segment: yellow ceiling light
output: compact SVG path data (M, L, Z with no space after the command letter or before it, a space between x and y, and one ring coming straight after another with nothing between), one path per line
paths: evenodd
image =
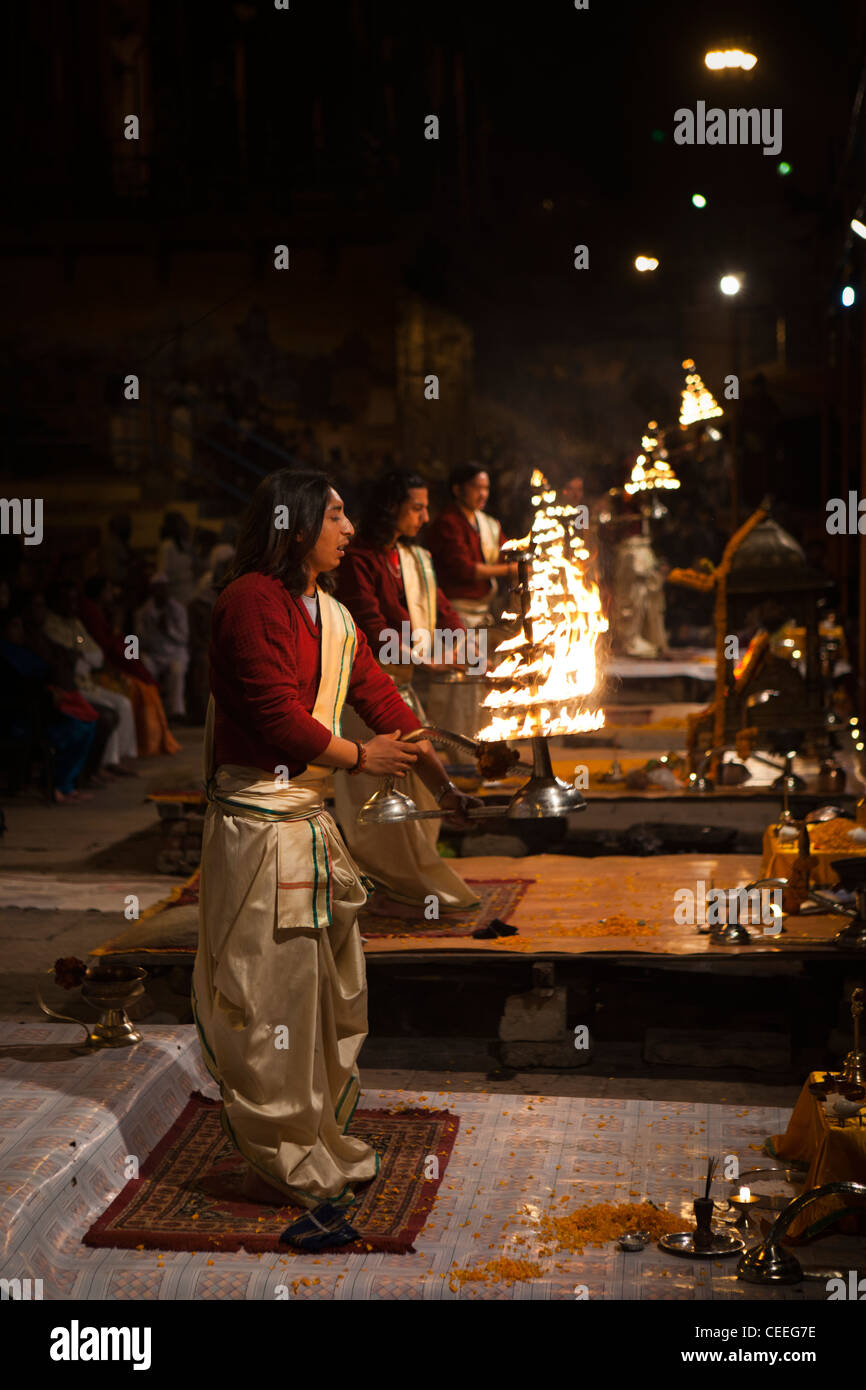
M757 63L756 55L737 49L730 49L726 50L715 50L706 53L704 62L708 69L715 71L738 69L745 71L751 71Z

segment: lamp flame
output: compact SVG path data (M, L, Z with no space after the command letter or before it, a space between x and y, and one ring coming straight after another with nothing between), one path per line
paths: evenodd
M633 495L639 492L661 489L679 489L680 482L668 461L656 421L650 421L642 438L642 452L637 455L630 479L625 485L624 489L627 494Z
M681 405L679 419L679 424L684 429L697 422L721 416L724 413L696 370L693 359L687 359L681 364L686 371L685 385L681 393Z
M534 517L529 537L505 547L526 553L521 562L521 613L503 613L504 620L522 620L516 633L503 641L495 650L499 660L487 676L493 687L482 704L492 718L477 736L483 742L585 732L604 726L604 713L592 699L599 681L596 653L598 638L609 626L602 612L599 587L588 575L590 554L577 531L576 519L586 514L586 508L557 504L557 493L537 469L532 476Z

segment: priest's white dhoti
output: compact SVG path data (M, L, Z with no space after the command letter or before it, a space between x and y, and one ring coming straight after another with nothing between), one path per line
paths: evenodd
M476 907L480 900L448 862L438 854L437 843L441 821L437 819L399 822L387 825L359 824L356 818L360 809L381 784L381 779L365 773L350 775L341 771L334 774L335 809L346 841L362 872L396 900L424 907L431 894L437 899L439 912ZM416 772L410 770L404 778L395 778L395 788L412 799L419 810L436 810L435 799ZM342 718L342 736L364 742L374 735L353 708L345 707ZM410 686L398 685L397 689L424 724L426 717Z
M346 1133L361 1090L357 1059L367 1033L367 989L357 912L367 898L359 873L323 803L321 788L329 769L311 767L299 778L269 777L262 769L212 765L213 700L208 711L205 759L209 803L203 835L198 949L193 978L193 1010L207 1067L221 1088L223 1127L247 1162L289 1199L308 1207L325 1200L347 1205L353 1200L352 1185L374 1178L379 1157L367 1143ZM355 628L342 606L321 592L322 675L313 714L330 728L338 721L354 648Z

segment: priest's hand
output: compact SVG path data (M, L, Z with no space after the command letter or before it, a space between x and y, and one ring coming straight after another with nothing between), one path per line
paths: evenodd
M378 776L389 775L403 777L413 768L418 756L417 745L401 742L401 734L398 730L388 735L377 735L365 743L366 757L364 771Z
M445 814L442 823L445 828L456 830L465 830L471 828L474 823L467 813L470 808L480 806L484 803L479 799L462 792L455 788L444 795L439 804Z

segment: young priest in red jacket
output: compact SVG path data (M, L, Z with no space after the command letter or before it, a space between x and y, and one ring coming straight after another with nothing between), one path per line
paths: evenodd
M365 494L358 534L340 567L337 591L401 695L425 725L429 722L415 686L416 672L465 664L470 655L465 651L465 627L440 588L429 552L415 542L428 517L428 489L422 476L407 472L390 472L376 480ZM358 810L377 787L368 775L353 779L339 776L334 779L337 814L351 852L363 870L389 897L425 909L434 895L439 911L476 907L479 898L437 850L439 825L434 818L385 826L357 822ZM404 789L420 810L435 811L436 801L411 773ZM450 727L448 698L454 685L430 686L433 699L445 693L431 722ZM361 716L349 714L345 728L356 738L370 733Z
M463 621L470 627L489 626L492 620L489 608L496 591L496 579L517 575L517 563L500 559L500 551L506 539L499 522L485 511L490 492L490 475L477 463L469 463L455 468L448 477L452 500L427 529L426 538L442 587Z
M206 1064L221 1088L223 1127L248 1163L247 1196L309 1209L283 1233L287 1244L313 1251L357 1239L344 1211L355 1202L354 1188L375 1178L379 1160L374 1148L346 1131L361 1093L357 1059L367 1031L365 967L356 914L367 898L358 871L323 804L323 783L332 768L404 776L412 766L459 821L466 800L453 789L430 744L404 745L399 737L419 724L376 663L348 611L329 594L328 574L340 564L353 531L338 494L321 472L284 470L262 480L241 528L233 574L214 607L211 647L211 698L206 735L205 768L209 804L203 841L199 943L193 979L193 1008ZM340 736L343 700L353 701L374 732L364 743Z

